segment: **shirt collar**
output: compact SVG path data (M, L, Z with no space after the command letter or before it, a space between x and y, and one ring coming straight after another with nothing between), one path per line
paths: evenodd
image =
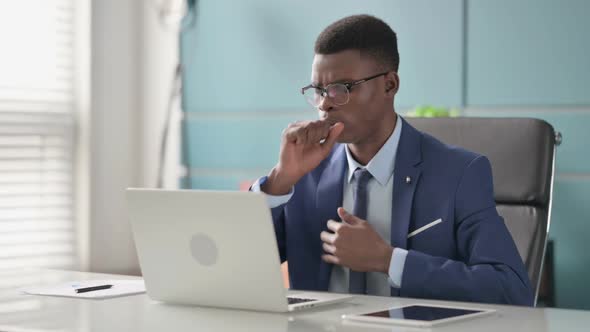
M373 158L369 162L366 167L369 172L382 186L386 185L394 170L397 150L401 136L402 122L401 118L398 114L394 130L385 143ZM351 182L354 172L357 168L366 168L356 161L353 157L347 145L345 145L345 148L348 165L348 174L347 178L349 183Z

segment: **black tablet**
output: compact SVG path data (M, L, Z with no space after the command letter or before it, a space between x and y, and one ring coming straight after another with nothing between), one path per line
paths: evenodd
M431 326L480 316L492 313L495 310L487 309L423 304L413 304L400 307L396 307L378 311L349 315L343 315L343 319L355 321L374 323L399 325L414 326Z

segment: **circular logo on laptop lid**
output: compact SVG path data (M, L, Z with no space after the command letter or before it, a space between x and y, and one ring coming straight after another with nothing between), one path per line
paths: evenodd
M191 253L194 259L200 264L205 266L209 266L213 265L217 262L218 254L218 250L213 239L206 235L201 233L192 236L190 241L190 245Z

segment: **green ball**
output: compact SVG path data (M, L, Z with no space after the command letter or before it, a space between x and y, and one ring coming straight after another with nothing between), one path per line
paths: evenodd
M424 106L419 106L415 108L414 112L413 112L415 116L420 117L424 116L425 110L426 112L426 107Z
M424 117L436 117L436 109L433 107L429 107L424 113Z

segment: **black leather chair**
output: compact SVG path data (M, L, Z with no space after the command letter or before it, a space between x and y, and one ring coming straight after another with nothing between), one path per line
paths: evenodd
M550 222L555 160L555 149L562 139L550 124L542 120L526 118L477 118L473 117L451 118L414 118L406 117L407 121L418 130L431 135L448 144L455 145L487 156L491 162L494 181L495 200L499 214L503 217L526 267L535 292L535 305L537 301Z

